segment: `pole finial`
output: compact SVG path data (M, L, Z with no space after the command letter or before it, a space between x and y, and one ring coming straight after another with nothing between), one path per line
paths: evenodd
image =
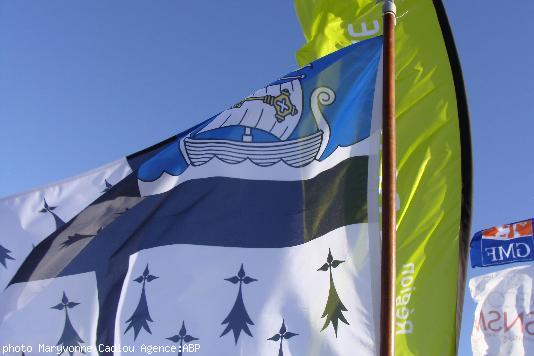
M384 0L383 9L383 14L390 13L392 13L395 17L396 13L396 6L394 2L394 0Z

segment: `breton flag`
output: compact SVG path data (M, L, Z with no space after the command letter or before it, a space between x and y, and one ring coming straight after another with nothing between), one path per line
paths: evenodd
M490 355L529 355L534 353L534 310L533 297L534 267L532 263L534 259L533 234L533 220L528 220L486 229L475 234L471 243L471 261L472 267L480 267L499 266L491 268L489 272L470 279L469 285L471 297L476 305L474 320L474 325L470 326L472 351L475 356Z
M53 185L0 200L0 276L4 290L0 295L0 344L12 347L5 353L21 355L20 345L33 347L27 354L46 354L51 351L73 355L143 354L143 345L162 347L189 347L202 355L375 355L379 321L379 261L378 186L381 107L381 36L337 51L273 82L198 125L163 142L110 165Z

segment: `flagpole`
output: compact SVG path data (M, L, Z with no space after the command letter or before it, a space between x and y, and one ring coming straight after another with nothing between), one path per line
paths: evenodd
M395 116L395 24L396 8L393 0L385 0L383 6L383 32L384 36L383 57L383 124L382 147L383 156L382 165L382 233L381 272L381 281L380 356L395 356L395 295L396 273L396 139Z

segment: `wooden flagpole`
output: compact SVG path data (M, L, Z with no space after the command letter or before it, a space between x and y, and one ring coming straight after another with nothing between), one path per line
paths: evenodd
M380 356L395 356L395 295L396 273L396 136L395 113L395 24L396 8L393 0L385 0L383 6L383 32L384 36L383 57L383 97L382 174L382 235L381 270L381 281Z

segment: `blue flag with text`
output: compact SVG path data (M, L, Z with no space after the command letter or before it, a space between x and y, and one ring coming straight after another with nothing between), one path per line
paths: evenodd
M473 267L480 267L534 260L534 237L532 225L532 220L524 221L490 228L476 233L471 242L471 263Z

